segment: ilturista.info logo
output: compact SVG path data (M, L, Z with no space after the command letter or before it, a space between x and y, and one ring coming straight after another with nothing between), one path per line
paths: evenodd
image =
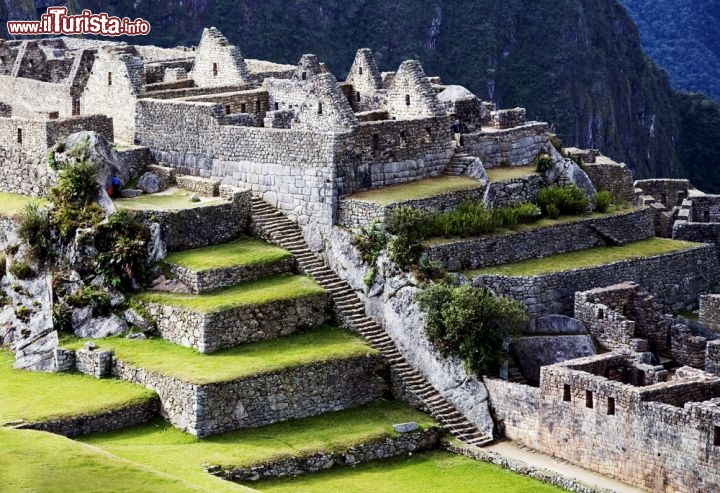
M88 34L106 36L119 36L126 35L130 36L147 35L151 29L150 23L140 18L133 20L111 16L106 13L94 14L89 10L84 10L80 15L68 15L67 7L50 7L41 17L39 21L7 21L7 28L10 35L71 35Z

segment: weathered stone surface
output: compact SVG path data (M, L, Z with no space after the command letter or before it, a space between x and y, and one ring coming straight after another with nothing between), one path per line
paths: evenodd
M597 351L592 337L588 335L556 335L554 336L545 336L523 337L512 341L510 348L511 353L525 378L531 382L539 383L541 367L577 358L595 355Z
M417 430L419 427L418 423L414 422L410 422L406 423L394 424L393 427L394 430L399 433L408 433Z
M588 333L587 327L580 321L576 319L562 315L551 314L531 320L528 326L524 331L524 335L579 335Z
M152 172L146 172L138 179L137 184L138 187L142 192L151 194L160 192L166 188L165 182Z
M72 321L73 331L77 337L86 338L102 338L121 334L127 332L129 328L125 320L114 314L104 317L94 317L91 308L88 307L80 309L74 309L72 315Z

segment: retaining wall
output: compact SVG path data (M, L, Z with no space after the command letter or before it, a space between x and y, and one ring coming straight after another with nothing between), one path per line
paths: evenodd
M475 133L463 135L463 150L471 155L479 157L486 168L508 165L513 166L524 166L529 164L545 149L550 145L548 138L549 127L547 123L530 122L525 125L509 129L499 130L485 130Z

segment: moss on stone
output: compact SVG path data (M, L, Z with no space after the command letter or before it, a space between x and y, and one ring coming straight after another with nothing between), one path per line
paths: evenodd
M292 256L290 252L259 239L252 238L239 240L229 243L173 253L167 257L165 261L196 271L251 265L260 265L278 262Z

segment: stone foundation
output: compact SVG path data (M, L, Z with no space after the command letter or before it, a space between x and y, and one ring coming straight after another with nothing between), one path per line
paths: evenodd
M115 358L113 373L124 380L143 385L156 391L160 397L163 415L175 426L195 436L202 437L244 428L256 427L348 408L364 404L381 397L389 388L384 378L385 364L379 355L368 356L319 362L275 372L260 374L232 381L200 385L186 382L135 367Z
M193 347L204 354L250 342L273 339L291 334L299 330L308 329L322 324L328 319L330 299L328 293L287 300L281 300L260 305L243 306L218 312L202 313L179 307L149 303L142 303L156 322L159 332L165 340L187 347Z
M519 233L508 232L504 234L472 239L459 240L446 243L428 245L427 250L428 257L445 265L448 270L453 271L473 269L515 262L532 258L541 258L556 254L586 249L607 244L608 237L621 244L642 240L654 235L653 215L649 209L642 209L608 217L583 219L576 222L549 226L545 228Z
M548 138L549 127L546 123L530 122L525 125L504 130L486 130L470 134L463 134L463 150L469 154L480 158L486 168L496 167L504 165L515 166L523 166L531 164L536 157L550 146Z
M486 196L486 203L493 208L511 207L526 202L533 202L539 192L545 185L543 178L539 175L531 175L524 178L520 178L499 182L491 182L488 186L488 190Z

